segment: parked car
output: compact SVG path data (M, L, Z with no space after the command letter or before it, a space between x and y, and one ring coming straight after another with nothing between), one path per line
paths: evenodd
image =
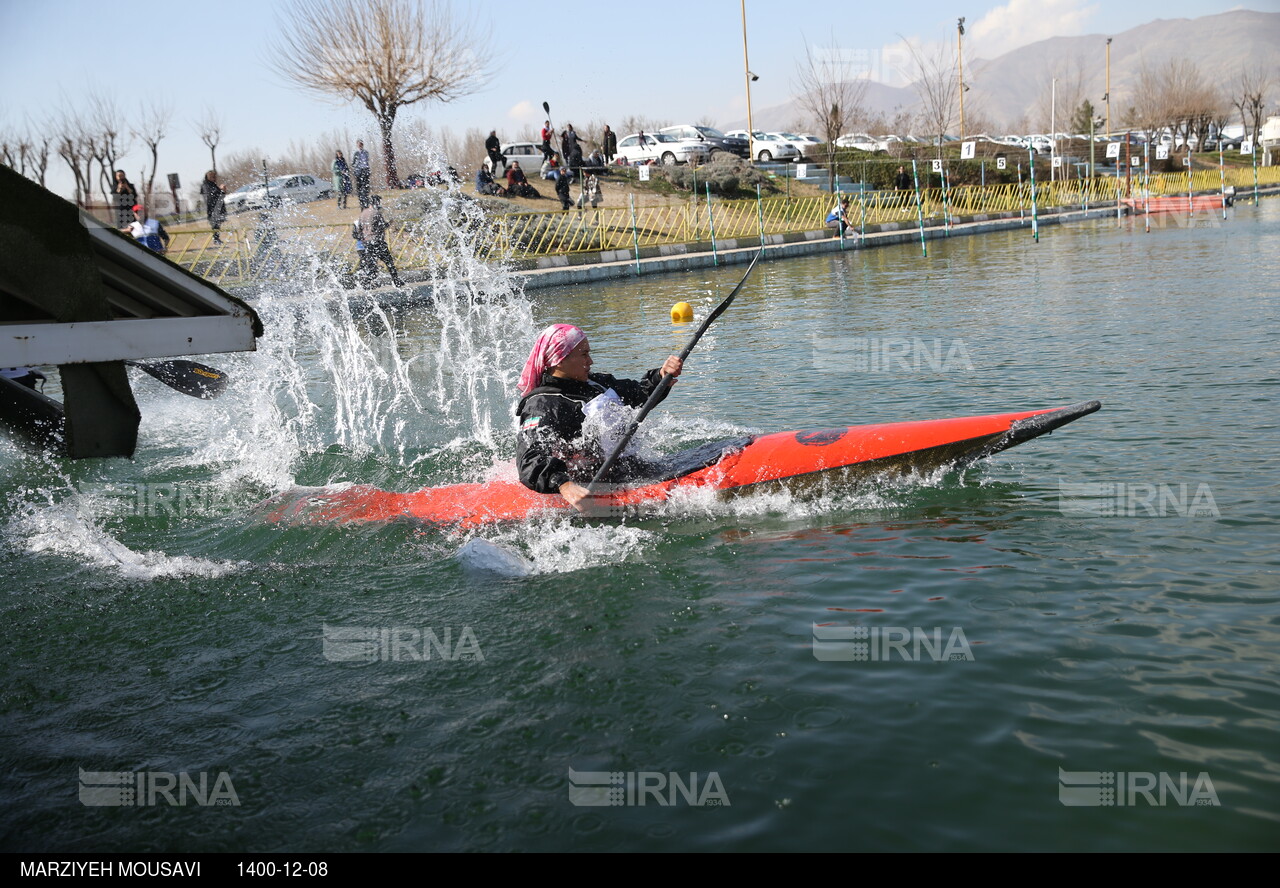
M299 203L332 197L332 182L328 179L319 179L311 175L294 173L273 178L264 184L256 183L233 192L226 197L224 203L228 213L232 213L280 205L287 202Z
M677 125L661 129L660 132L682 140L705 141L712 155L718 152L728 152L744 158L748 156L749 150L747 139L731 137L712 127L696 125Z
M798 154L796 159L799 161L804 161L810 158L812 149L808 141L793 133L789 132L776 132L768 134L778 136L796 147Z
M665 164L674 164L680 162L689 162L702 163L710 158L711 150L706 140L683 139L660 132L631 134L619 140L617 155L632 164L655 160Z
M851 133L840 136L836 141L836 146L844 148L851 148L871 152L877 151L878 145L877 141L870 135L866 133Z
M800 150L794 145L776 134L759 131L755 131L753 136L755 156L756 161L767 162L774 160L792 160L800 157ZM729 136L747 139L747 132L743 130L736 130L728 133Z
M487 155L482 162L485 168L493 174L495 179L505 176L506 168L513 160L518 161L528 177L536 178L537 174L541 167L544 157L541 147L541 143L527 142L515 142L500 149L505 161L496 169ZM558 150L557 146L553 144L553 150Z

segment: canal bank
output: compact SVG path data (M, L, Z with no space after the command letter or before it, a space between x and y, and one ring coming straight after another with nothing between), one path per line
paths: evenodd
M595 282L748 262L760 249L761 237L641 247L637 250L618 250L543 257L513 263L528 289L541 289L572 283ZM831 228L769 235L763 237L764 259L781 259L835 252L842 252L918 242L927 250L927 241L963 236L971 236L1023 228L1031 235L1034 219L1029 211L965 215L949 226L934 218L922 229L914 219L868 226L865 238L852 229L844 238L832 236ZM1088 208L1062 207L1038 211L1034 224L1040 226L1132 215L1131 210L1112 201ZM1187 217L1162 213L1160 224L1187 225ZM1280 195L1280 185L1258 189L1261 196Z

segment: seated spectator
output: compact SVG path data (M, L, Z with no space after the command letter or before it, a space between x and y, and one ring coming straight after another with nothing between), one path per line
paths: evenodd
M506 195L506 190L495 182L491 172L485 167L481 165L476 174L475 186L477 193L484 195L490 195L502 197Z
M508 184L507 189L509 195L527 198L536 198L541 195L530 185L518 161L512 161L506 172Z
M583 169L593 171L603 171L606 165L606 161L604 156L598 148L588 156L585 162Z
M548 157L544 158L540 173L542 179L556 181L560 176L562 172L558 154L554 153Z

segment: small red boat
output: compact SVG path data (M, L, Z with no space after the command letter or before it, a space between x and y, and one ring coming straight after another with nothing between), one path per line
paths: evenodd
M1101 408L1096 400L1059 408L979 416L787 432L715 442L674 454L646 467L644 474L595 497L590 514L604 516L636 513L643 505L663 502L679 491L704 488L731 495L771 486L802 487L832 480L838 483L869 475L926 472L945 466L961 467L1040 436ZM271 498L261 506L270 522L316 524L387 521L404 518L439 524L469 527L574 511L561 496L533 492L514 480L453 485L401 493L361 485L342 488L296 488Z

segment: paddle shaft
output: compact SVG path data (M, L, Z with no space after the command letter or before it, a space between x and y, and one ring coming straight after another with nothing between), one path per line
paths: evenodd
M586 486L588 495L614 465L648 414L663 398L674 382L676 378L664 374L624 435ZM726 299L710 313L678 356L682 363L688 356L709 327L731 304L750 276L763 252L762 249L752 260L742 279Z

